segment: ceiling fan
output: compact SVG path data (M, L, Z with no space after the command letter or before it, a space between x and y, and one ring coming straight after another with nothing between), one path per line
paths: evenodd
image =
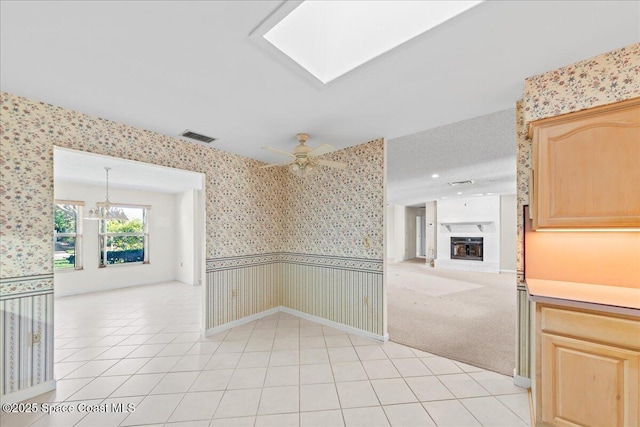
M313 149L305 144L309 136L305 133L300 133L296 135L300 145L295 147L292 153L269 147L261 147L264 149L291 157L288 161L261 166L260 168L265 168L283 166L288 166L289 170L296 175L304 177L309 175L316 171L319 165L337 169L345 169L348 165L345 163L317 158L335 150L330 144L322 144Z

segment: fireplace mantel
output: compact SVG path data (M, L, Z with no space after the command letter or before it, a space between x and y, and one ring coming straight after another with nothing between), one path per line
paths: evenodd
M484 232L486 227L495 223L492 221L474 221L472 222L441 222L440 225L445 227L449 232L453 232L452 227L459 225L463 226L468 225L477 226L479 231L480 232Z
M436 217L437 225L437 257L434 261L434 266L438 268L497 273L500 268L500 234L501 214L500 195L491 196L454 198L438 201ZM451 237L483 238L482 259L462 259L458 258L452 259L451 252Z

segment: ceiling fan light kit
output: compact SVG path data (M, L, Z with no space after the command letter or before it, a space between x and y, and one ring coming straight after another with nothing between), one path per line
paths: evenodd
M289 170L294 174L301 177L305 177L311 175L317 170L312 163L298 164L297 162L289 165Z
M323 144L313 149L306 145L309 135L305 133L298 133L297 137L299 145L295 147L293 153L286 152L281 150L270 147L262 147L264 149L288 156L291 159L285 162L264 165L259 168L265 168L283 166L287 166L290 172L297 176L304 177L314 174L317 170L319 165L337 169L344 169L348 166L346 163L322 159L318 157L336 150L330 144Z

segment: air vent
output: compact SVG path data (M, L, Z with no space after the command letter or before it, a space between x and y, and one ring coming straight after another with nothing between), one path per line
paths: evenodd
M452 186L456 186L472 184L475 182L472 180L464 180L466 181L449 182L448 185Z
M214 138L197 133L189 130L185 130L184 132L179 135L181 136L192 139L202 142L209 143L215 140L215 138Z

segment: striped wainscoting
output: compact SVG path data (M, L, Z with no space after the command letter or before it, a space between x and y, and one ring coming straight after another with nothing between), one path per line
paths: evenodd
M383 261L366 259L284 253L281 258L282 270L280 285L282 298L281 305L304 313L323 318L380 336L384 335L383 326Z
M2 350L0 394L5 396L52 381L54 377L53 367L54 363L53 350L54 346L53 319L53 293L50 286L45 286L49 289L39 291L32 289L23 294L17 294L10 291L8 282L19 285L23 289L29 286L30 277L23 280L11 279L2 279L1 284L2 293L0 297L0 346ZM35 333L39 336L39 342L32 343L32 338ZM37 277L36 281L43 282L43 277ZM49 276L48 281L52 284L54 278Z
M268 254L214 259L207 262L207 311L206 328L211 329L279 307L285 307L348 326L380 336L384 336L383 319L383 260L377 260L290 253L273 253Z
M206 318L206 329L211 329L270 309L280 305L277 284L280 277L279 254L265 254L214 259L207 261Z
M530 351L531 345L531 303L529 300L527 291L523 279L521 283L520 280L517 285L517 301L518 307L516 323L517 330L516 339L517 356L516 360L515 379L521 382L515 384L525 387L530 387L531 369ZM528 385L526 380L530 380Z

